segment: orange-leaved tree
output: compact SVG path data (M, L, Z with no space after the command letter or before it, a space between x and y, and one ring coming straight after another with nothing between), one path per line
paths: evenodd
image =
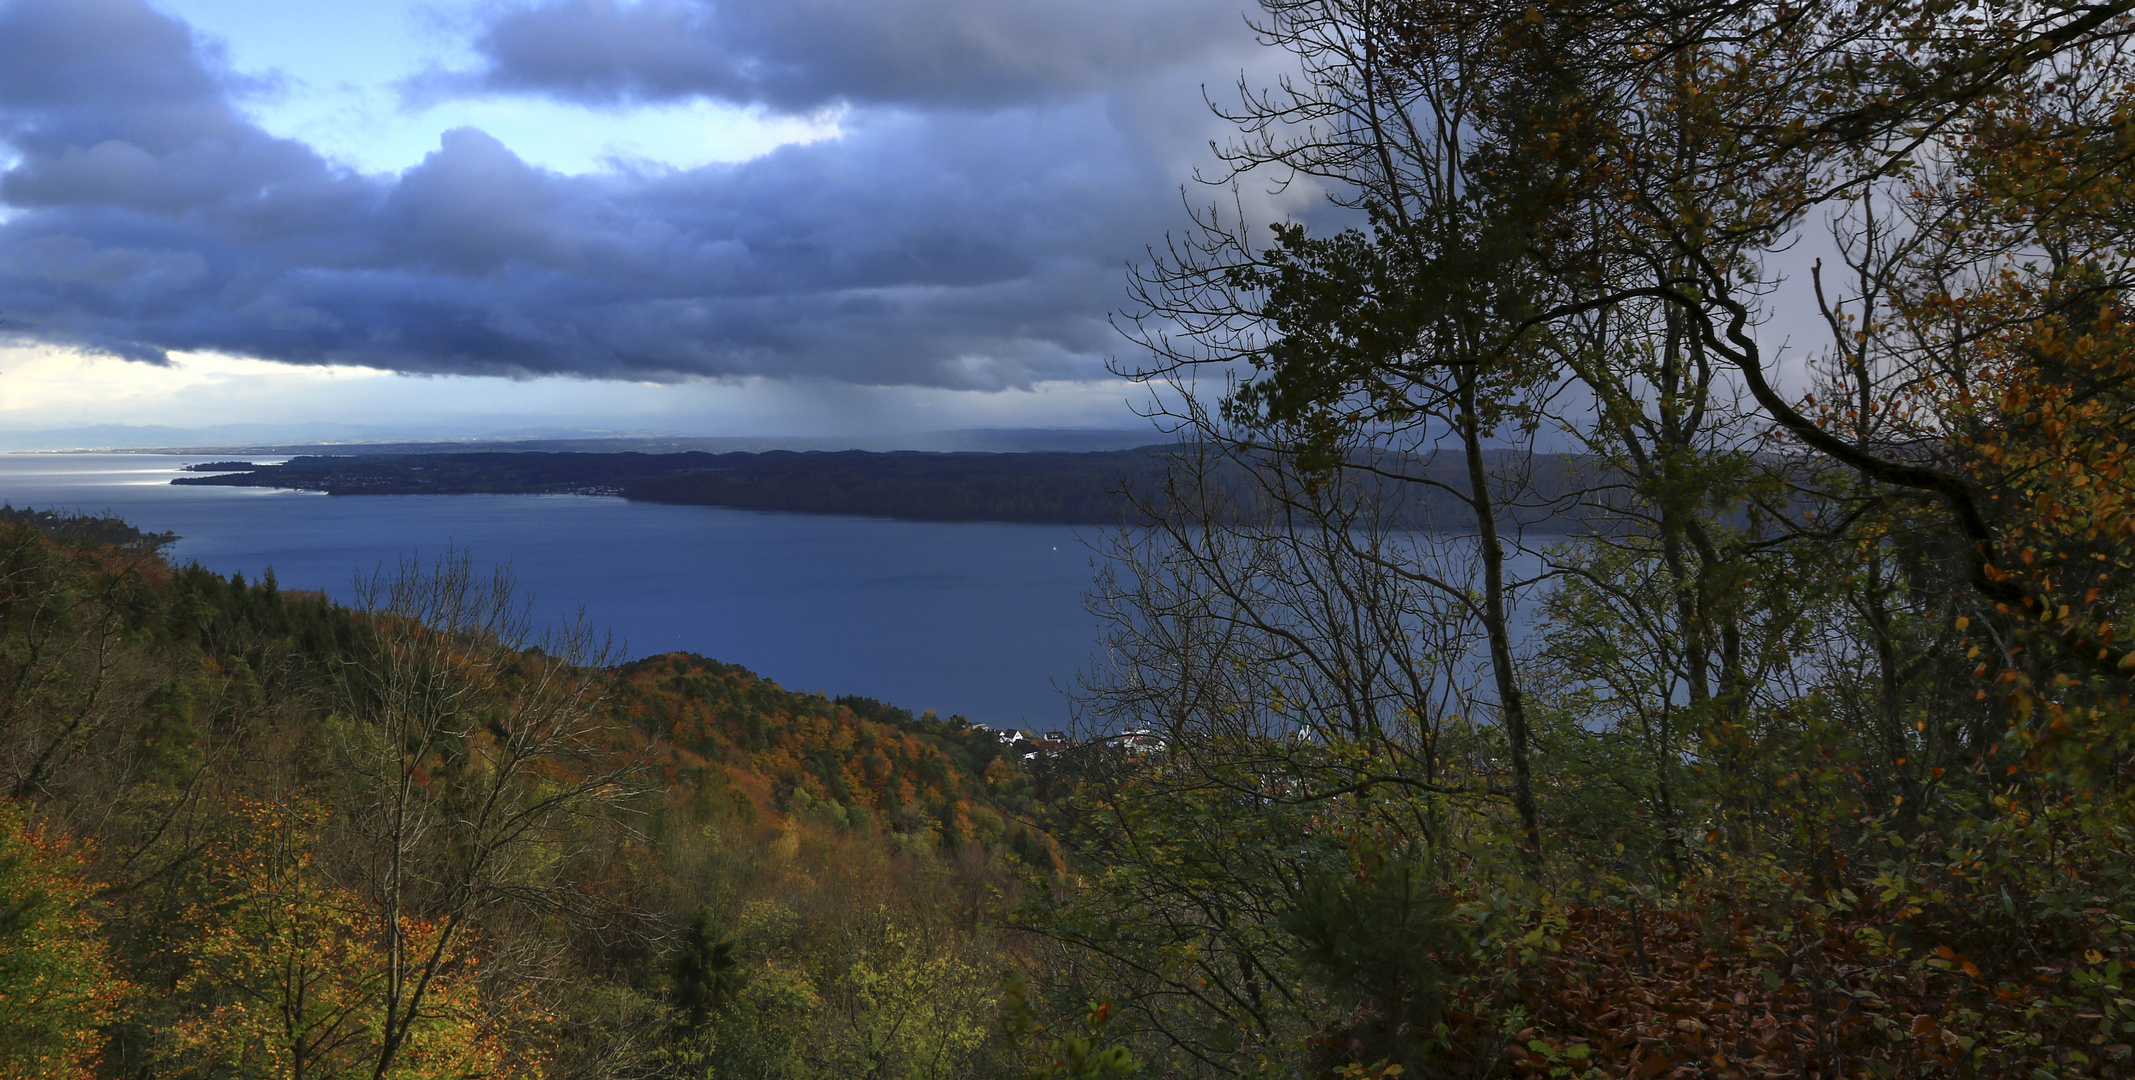
M175 1072L281 1078L335 1078L373 1075L385 1032L380 1022L390 969L374 914L356 895L326 879L313 858L322 810L304 805L246 802L236 810L244 831L209 854L214 899L192 911L190 932L180 938L187 966L178 991L199 1007L173 1029L167 1066ZM464 939L447 947L445 964L406 1030L404 1046L385 1075L396 1078L460 1077L497 1074L505 1055L486 1025L473 986L478 959ZM435 944L437 925L402 916L399 934L419 947Z
M108 962L100 927L88 908L93 892L79 846L28 823L17 803L0 802L0 1079L88 1077L104 1040L101 1028L115 1016L128 990Z

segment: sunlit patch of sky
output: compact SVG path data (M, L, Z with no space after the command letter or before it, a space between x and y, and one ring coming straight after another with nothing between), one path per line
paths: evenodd
M813 116L782 116L757 108L701 100L601 109L534 96L437 97L414 89L427 74L475 66L477 59L467 46L482 4L467 2L268 0L156 0L156 6L189 22L199 32L222 45L230 67L253 85L240 104L265 131L304 142L332 159L364 172L391 173L410 167L438 148L440 133L460 126L475 126L496 138L529 163L568 174L601 171L620 163L688 168L715 162L747 160L784 145L837 136L840 110Z
M408 375L350 366L296 366L210 353L175 353L167 366L152 366L50 346L0 347L0 430L22 433L112 425L204 427L272 421L288 425L357 423L375 427L379 438L446 438L518 433L533 428L621 434L808 436L928 432L970 427L1126 427L1133 418L1127 404L1141 393L1120 383L1039 382L1024 390L986 392L919 387L866 387L826 381L753 378L654 383L557 377L521 379ZM77 445L64 437L36 444L49 447Z

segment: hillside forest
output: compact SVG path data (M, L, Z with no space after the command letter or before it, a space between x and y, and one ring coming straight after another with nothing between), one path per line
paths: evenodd
M993 1034L1003 976L1024 952L997 927L1021 866L1053 872L1056 848L1030 822L1037 789L996 732L863 699L794 694L739 668L680 653L615 665L579 630L529 637L508 576L477 574L463 555L377 575L359 608L165 562L148 545L97 543L124 525L52 515L6 526L1 542L6 800L0 825L0 1076L397 1077L740 1075L994 1076L1006 1066Z
M1215 105L1237 128L1210 196L1134 273L1121 375L1149 388L1178 441L1128 499L1089 597L1106 630L1075 700L1085 739L1011 745L965 722L788 692L749 672L683 654L617 663L583 627L533 634L509 583L462 558L381 570L349 605L168 563L116 522L16 521L0 551L0 1076L545 1077L2079 1078L2135 1074L2135 626L2135 351L2128 326L2135 3L1261 0L1255 26L1292 76ZM1405 505L1461 504L1464 530L1401 528ZM1289 217L1265 209L1268 190L1326 196ZM1572 533L1533 528L1543 510L1594 524Z

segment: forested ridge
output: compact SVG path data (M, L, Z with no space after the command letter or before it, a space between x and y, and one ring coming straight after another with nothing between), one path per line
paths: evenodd
M145 533L124 520L115 517L63 512L48 508L41 511L31 507L16 508L9 504L0 506L0 522L31 525L47 535L111 545L129 553L158 550L176 541L178 537L171 533Z

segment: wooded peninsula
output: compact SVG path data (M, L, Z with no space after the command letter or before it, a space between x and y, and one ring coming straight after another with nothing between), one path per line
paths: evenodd
M1116 522L1121 514L1114 495L1124 483L1151 473L1158 452L1154 449L1087 453L762 452L702 453L475 452L348 456L298 456L281 465L235 467L235 462L195 468L203 474L173 480L180 485L278 487L336 494L571 494L615 496L649 502L948 521L1075 523Z
M337 495L500 494L564 494L612 496L647 502L924 520L1108 525L1145 523L1177 447L1153 445L1125 451L1049 453L811 451L640 453L514 451L298 456L276 466L226 460L190 466L175 485L263 487L316 491ZM1397 528L1463 530L1473 527L1473 511L1455 492L1466 476L1465 456L1456 451L1432 455L1407 454L1377 464L1392 477L1371 492L1387 524ZM1524 496L1500 512L1538 533L1574 531L1592 519L1590 502L1605 486L1592 459L1569 455L1535 458L1485 451L1492 470L1518 466L1527 472ZM1252 487L1239 467L1223 466L1222 481L1242 496Z

